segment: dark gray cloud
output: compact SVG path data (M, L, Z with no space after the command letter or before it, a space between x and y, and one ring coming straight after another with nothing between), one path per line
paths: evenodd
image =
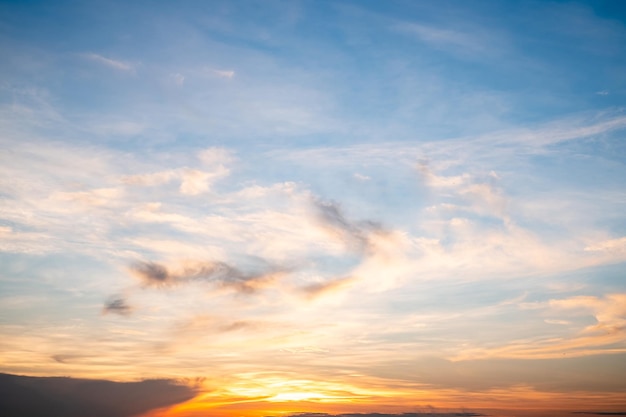
M131 269L144 279L144 282L152 286L166 285L171 284L174 279L168 272L165 266L151 262L138 262L131 266Z
M52 359L56 362L65 364L77 359L85 358L86 356L82 355L64 354L55 354L57 355L52 355L51 358Z
M127 316L131 314L133 309L122 296L111 296L105 303L103 309L103 313L106 314L111 313L120 315Z
M239 294L251 294L271 285L288 271L286 269L268 268L264 271L256 273L246 273L224 262L218 261L205 261L187 262L179 265L171 266L149 261L139 261L132 264L129 268L131 273L140 280L144 288L169 288L194 282L207 282L217 287L230 289ZM118 295L113 295L104 303L103 314L111 313L126 316L130 315L134 309L128 303L125 297Z
M4 374L0 374L0 416L37 417L131 417L151 410L184 402L194 397L196 393L193 388L164 379L122 383L103 380L93 380L58 377L29 377Z
M314 200L313 204L316 210L318 217L322 224L326 226L328 230L346 242L347 245L357 252L367 252L370 248L370 237L373 232L382 232L384 231L380 223L368 220L364 221L356 222L348 220L337 203L318 200Z
M146 287L166 287L198 281L210 282L219 286L233 289L242 293L252 293L272 283L282 271L277 269L258 273L245 273L226 263L218 261L206 261L189 263L175 270L154 262L137 262L131 266L131 270L142 282Z

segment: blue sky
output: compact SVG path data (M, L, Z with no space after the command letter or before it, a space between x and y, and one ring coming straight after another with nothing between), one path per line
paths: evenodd
M201 396L162 415L191 415L209 410L216 415L265 415L269 412L413 412L422 406L518 409L531 399L541 408L621 409L626 348L626 209L626 10L620 1L454 1L122 2L108 1L10 2L0 2L0 198L0 371L19 375L88 377L122 381L161 378L195 382Z

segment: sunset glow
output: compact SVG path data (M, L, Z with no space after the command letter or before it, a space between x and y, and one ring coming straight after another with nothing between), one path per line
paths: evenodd
M618 0L292 0L130 1L106 0L6 1L0 6L0 417L536 417L626 415L626 2Z

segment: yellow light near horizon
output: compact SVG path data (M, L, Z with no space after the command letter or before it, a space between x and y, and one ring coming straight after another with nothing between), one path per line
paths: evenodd
M280 393L272 397L267 399L267 401L276 402L293 401L316 400L321 400L327 398L333 398L326 395L316 392L286 392L284 393Z

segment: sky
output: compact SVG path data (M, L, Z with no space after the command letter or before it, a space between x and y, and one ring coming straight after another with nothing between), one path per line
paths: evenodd
M398 415L523 416L626 413L626 6L623 1L368 1L166 1L0 0L0 387L9 394L0 403L0 410L25 417L41 417L53 411L66 417L218 417Z

